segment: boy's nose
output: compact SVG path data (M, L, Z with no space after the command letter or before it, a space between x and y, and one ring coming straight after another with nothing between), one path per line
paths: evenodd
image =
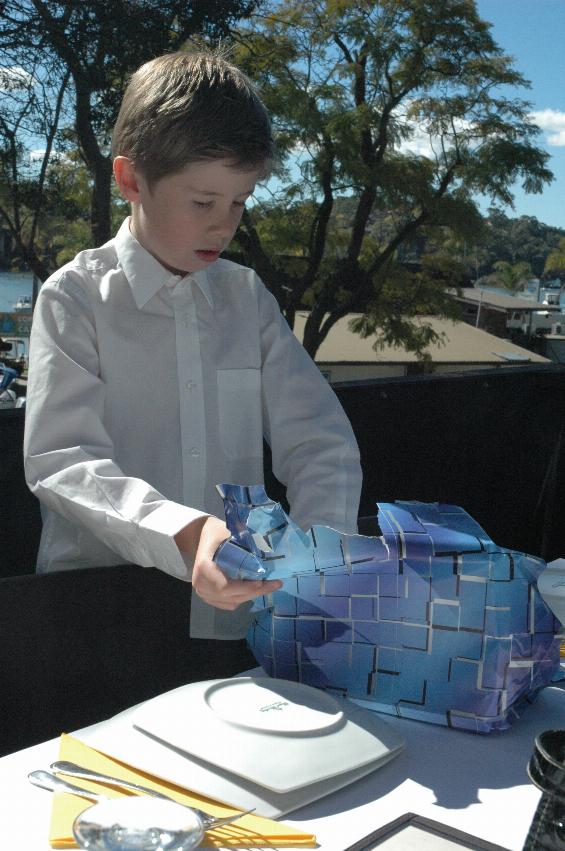
M215 219L211 224L210 229L213 234L220 236L228 236L232 234L236 226L233 215L228 213Z

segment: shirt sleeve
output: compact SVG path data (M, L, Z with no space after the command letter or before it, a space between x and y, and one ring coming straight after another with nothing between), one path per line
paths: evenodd
M93 310L81 284L79 271L66 273L42 287L35 309L31 335L24 445L26 479L29 487L41 501L70 521L88 528L97 538L126 561L144 566L154 566L185 580L190 578L190 570L174 541L174 535L191 522L206 514L168 500L145 481L125 474L115 462L112 441L103 423L105 390L100 371Z
M258 293L262 354L262 384L265 437L272 448L273 473L286 486L291 516L305 530L316 524L323 524L347 533L357 533L357 520L362 480L358 446L351 426L335 394L299 341L295 337L281 313L274 297L260 283Z

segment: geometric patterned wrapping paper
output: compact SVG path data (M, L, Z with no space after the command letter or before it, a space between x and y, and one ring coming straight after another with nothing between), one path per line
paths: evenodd
M560 625L537 591L537 578L546 565L541 559L497 546L463 509L452 505L402 501L377 505L381 537L342 534L326 526L315 526L306 534L266 495L263 486L219 485L231 538L219 547L215 560L230 578L284 579L284 588L255 602L255 617L248 638L257 661L269 676L305 683L349 698L371 710L482 733L506 729L517 713L518 705L552 680L559 669Z

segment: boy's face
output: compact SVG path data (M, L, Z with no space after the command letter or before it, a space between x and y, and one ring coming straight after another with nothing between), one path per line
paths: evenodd
M117 171L116 175L123 193L132 203L132 215L131 228L134 236L164 267L175 272L186 273L204 269L217 258L230 242L239 224L247 200L252 193L263 170L242 171L234 169L226 159L189 164L180 172L162 178L150 189L142 176L134 170L131 162L127 161L133 173L136 190L125 191Z

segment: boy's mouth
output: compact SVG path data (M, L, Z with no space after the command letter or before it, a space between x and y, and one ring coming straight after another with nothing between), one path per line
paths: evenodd
M218 250L197 250L195 253L200 259L208 262L212 262L218 258L221 252Z

